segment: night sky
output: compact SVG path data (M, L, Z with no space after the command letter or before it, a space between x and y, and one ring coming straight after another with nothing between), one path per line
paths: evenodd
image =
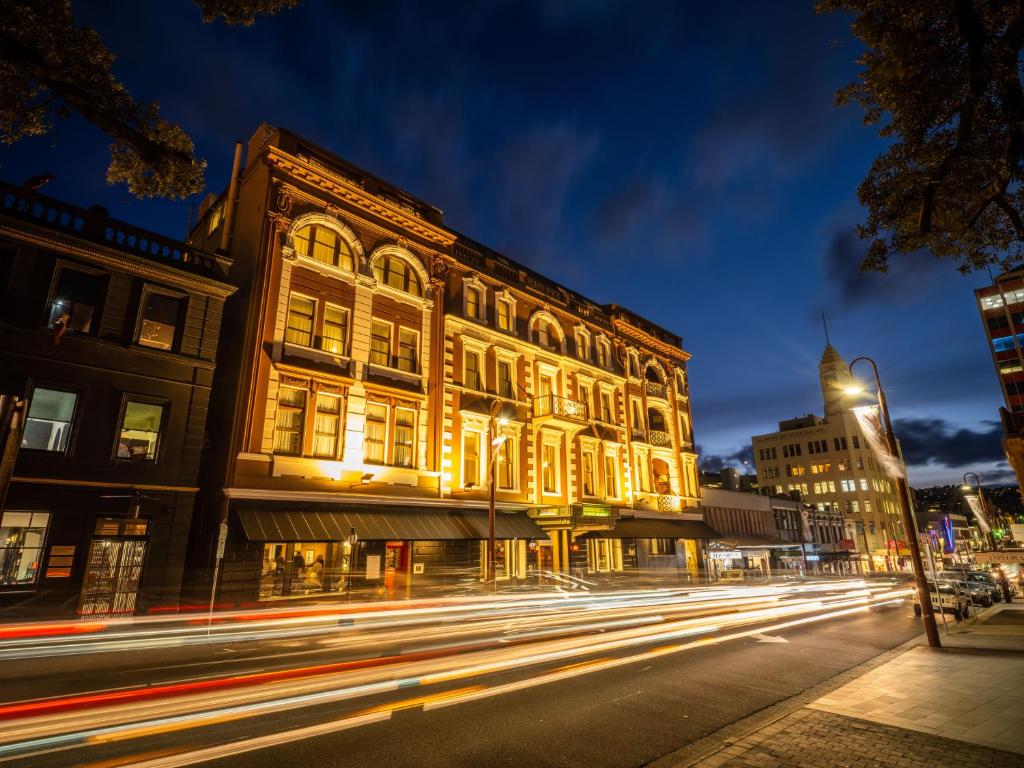
M966 469L978 470L986 482L1009 481L997 420L1001 396L971 290L987 282L985 274L961 276L951 263L924 257L895 264L889 275L860 276L857 266L863 249L853 230L861 215L854 190L882 145L855 108L835 108L832 93L854 76L859 47L843 17L814 16L810 3L566 2L389 3L305 1L301 7L243 29L201 23L199 9L187 0L95 3L72 0L77 20L97 28L118 59L114 70L138 99L157 99L166 117L183 125L208 163L208 189L218 192L227 184L234 139L247 139L261 122L287 127L445 210L448 225L602 303L617 302L682 335L690 353L695 433L706 467L749 458L750 435L774 430L778 420L821 410L816 367L825 342L819 313L827 312L833 345L849 360L864 353L877 358L915 486L958 481ZM44 171L58 175L44 192L84 205L104 204L113 215L166 234L184 236L189 203L131 199L123 187L106 187L107 139L97 129L71 118L49 135L0 149L0 175L15 182Z

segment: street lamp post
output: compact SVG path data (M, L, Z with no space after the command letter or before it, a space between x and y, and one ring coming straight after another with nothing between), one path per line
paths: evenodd
M504 405L502 400L495 400L491 403L488 430L488 469L487 473L489 489L488 496L488 536L485 578L492 586L496 584L495 553L495 508L496 460L497 450L507 440L507 435L498 435L495 427L505 427L508 423L508 418L496 418Z
M930 647L940 647L940 641L932 605L930 592L924 571L916 527L913 519L905 473L901 471L897 473L896 481L904 531L911 556L926 635ZM851 371L858 362L863 361L870 363L874 374L879 407L882 417L888 451L894 459L899 461L898 448L891 421L886 398L880 380L877 365L871 357L862 356L853 360L849 367ZM855 394L858 388L852 388Z
M987 504L982 487L979 475L975 472L969 471L964 474L962 490L969 490L976 489L979 499L980 510L983 516L985 524L989 529L987 535L989 544L992 550L996 549L995 537L992 528L992 518L988 510ZM968 482L968 476L973 476L975 482L973 487Z
M358 541L358 536L355 527L351 527L350 532L346 538L346 544L348 549L347 558L347 571L345 588L347 598L350 602L356 565L356 557Z

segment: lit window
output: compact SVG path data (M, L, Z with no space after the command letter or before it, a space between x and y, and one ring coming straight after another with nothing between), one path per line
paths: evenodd
M577 335L577 352L580 359L585 361L589 361L591 357L590 348L590 339L584 334L581 333Z
M422 296L422 287L417 276L411 267L402 259L396 256L386 255L376 259L373 264L373 272L378 282L416 296Z
M618 471L616 457L609 455L605 455L605 479L606 497L611 498L619 498L618 483Z
M388 323L373 319L371 327L371 338L369 362L374 365L389 367L391 362L391 327Z
M481 434L476 432L463 432L463 486L478 485L480 478L480 454Z
M411 468L414 464L415 413L412 409L397 408L395 414L394 465Z
M170 351L174 346L177 329L181 320L184 300L153 291L145 293L142 322L139 335L138 344L146 346Z
M611 395L609 392L602 391L600 394L601 416L601 420L605 423L611 424L614 423L612 416Z
M66 451L69 439L78 396L73 392L36 387L32 393L21 445L25 449L59 452Z
M466 351L465 355L463 383L465 387L475 390L482 391L482 386L480 368L480 357L478 352L472 351Z
M607 368L609 367L609 351L607 343L603 341L598 341L597 346L597 363L600 367Z
M400 329L399 335L398 368L403 371L414 373L418 371L417 356L418 337L415 332L405 329Z
M479 290L472 287L466 287L466 312L468 317L475 319L481 319L481 299Z
M496 464L497 487L505 490L509 490L515 488L514 467L514 438L508 437L497 448L495 460Z
M867 491L868 489L868 483L866 478L861 478L859 482L861 491Z
M160 433L162 426L164 407L161 405L128 400L126 404L121 424L117 454L118 458L136 461L155 461L158 453Z
M313 454L318 457L333 458L337 457L341 415L341 398L334 396L321 394L317 396L316 410L314 422L314 431Z
M315 301L292 293L289 302L285 338L287 342L307 347L312 345L314 321L316 306Z
M579 388L579 400L584 407L584 411L588 419L593 417L593 413L591 403L591 393L587 385L581 385Z
M557 450L556 446L549 444L544 444L542 450L542 489L544 493L554 494L558 492L558 479Z
M97 312L104 293L106 277L102 275L61 266L56 288L52 299L48 326L53 327L65 326L67 330L82 333L90 333L94 330Z
M349 271L354 271L354 259L352 251L342 237L336 232L328 227L320 225L307 225L293 235L293 243L297 254L333 266L340 267Z
M218 229L222 222L223 218L223 204L219 204L211 209L208 221L208 234L211 234Z
M595 495L594 457L592 452L588 451L583 453L582 472L582 480L583 494L589 496Z
M274 439L274 453L285 455L300 455L302 451L303 435L305 418L306 392L297 388L282 387L278 394Z
M512 373L512 367L510 361L500 360L497 363L497 373L498 395L502 397L509 398L513 398Z
M385 456L388 411L386 405L375 403L367 403L366 408L364 435L364 460L368 463L384 464Z
M502 300L497 302L497 325L500 330L508 332L512 331L512 325L511 306L509 302Z
M38 580L50 514L46 512L5 511L0 518L0 585L4 586L33 584Z
M346 354L349 322L349 314L347 310L333 305L328 304L325 308L323 332L321 340L321 346L325 351L342 355Z

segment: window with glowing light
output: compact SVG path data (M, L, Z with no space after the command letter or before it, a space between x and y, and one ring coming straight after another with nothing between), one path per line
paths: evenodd
M388 254L379 257L373 261L373 273L377 280L383 284L418 297L422 295L423 290L416 272L406 261L397 256Z
M388 406L380 403L366 403L363 443L364 453L364 461L368 463L385 464L388 411Z
M296 294L292 294L289 299L288 312L286 325L285 340L290 343L307 347L312 346L314 321L316 310L316 302L312 299Z
M293 236L293 242L296 254L326 264L344 269L348 271L354 271L354 256L349 246L337 232L329 227L318 224L312 224L301 228Z
M332 459L337 458L341 418L341 398L333 395L318 394L317 398L314 425L313 455L322 458L328 458Z
M325 351L341 355L347 354L347 348L349 332L349 313L347 309L333 305L327 304L325 308L323 331L321 339L321 348Z
M63 327L67 330L90 335L96 330L100 304L106 291L107 276L101 273L60 265L55 288L50 302L49 327Z
M305 419L306 395L306 390L289 387L280 387L278 394L277 409L275 422L274 449L275 454L298 456L302 454L303 435Z

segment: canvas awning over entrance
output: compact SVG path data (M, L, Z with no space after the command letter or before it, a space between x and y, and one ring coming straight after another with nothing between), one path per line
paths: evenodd
M692 520L673 520L654 518L623 518L617 521L613 530L591 531L583 536L620 539L631 538L643 539L652 538L715 539L719 538L719 534L703 522Z
M311 541L343 541L354 527L360 540L442 540L487 539L488 519L486 510L407 509L399 510L278 510L241 506L235 509L247 539L254 541L306 542ZM547 535L524 514L497 511L495 517L495 536L499 539L546 539Z

